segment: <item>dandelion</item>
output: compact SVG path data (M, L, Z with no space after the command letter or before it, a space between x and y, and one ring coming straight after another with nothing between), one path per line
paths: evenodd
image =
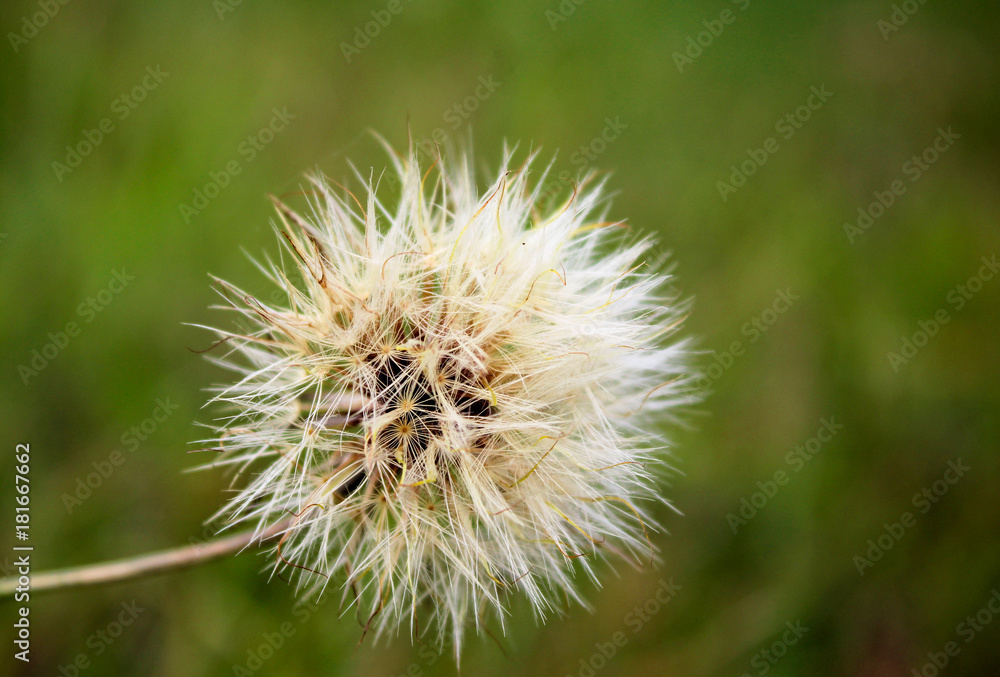
M457 656L467 627L481 631L492 618L504 626L510 595L525 595L540 620L560 611L569 599L586 606L576 583L585 575L596 581L605 559L647 563L655 556L649 507L662 498L656 485L665 468L666 442L653 432L692 399L686 342L672 339L686 310L668 291L660 262L647 260L653 242L608 219L603 183L590 173L563 203L545 206L546 169L532 172L537 151L515 168L511 149L491 183L481 191L469 157L453 152L422 168L413 150L401 157L390 151L392 167L380 177L356 174L363 187L359 194L315 176L303 215L275 199L281 256L259 267L280 292L264 301L218 279L218 291L244 327L238 332L215 328L225 352L215 360L238 373L235 384L219 388L212 400L225 409L203 466L231 469L234 492L215 518L250 526L255 540L272 537L273 572L312 595L339 591L347 608L355 607L366 632L402 631L443 644L449 637Z
M219 332L233 347L223 362L241 376L214 399L233 408L218 431L216 465L233 466L246 483L221 511L232 523L249 522L260 532L290 518L276 551L275 567L312 592L341 585L377 633L406 624L417 635L424 612L438 640L449 634L457 651L468 623L480 628L492 609L503 623L506 595L515 590L525 594L540 618L552 613L564 595L581 603L574 580L582 573L596 578L595 562L607 552L649 560L651 521L643 506L655 493L654 474L660 450L644 424L667 417L688 398L684 344L663 342L681 323L681 308L658 296L664 281L642 258L651 248L648 238L630 242L620 223L606 222L602 186L588 175L565 203L540 212L541 180L529 184L534 154L513 170L510 151L492 185L480 192L468 157L446 158L423 170L414 153L392 159L397 200L384 199L377 179L364 179L361 197L315 177L308 218L275 199L284 249L281 261L264 269L287 302L271 305L220 281L220 292L252 328L240 335Z

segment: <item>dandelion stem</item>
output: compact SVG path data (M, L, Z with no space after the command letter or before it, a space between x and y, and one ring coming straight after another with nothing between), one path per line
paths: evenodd
M262 533L249 531L208 542L180 547L118 560L44 572L30 576L30 593L36 593L113 583L154 575L176 569L184 568L211 561L236 552L255 543L261 543L282 533L288 527L289 521L283 521L274 525ZM18 575L0 579L0 599L13 596L20 584Z

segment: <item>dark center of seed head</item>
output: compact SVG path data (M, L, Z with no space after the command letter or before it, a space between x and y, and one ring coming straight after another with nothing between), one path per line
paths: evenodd
M368 384L369 396L374 403L376 414L396 412L398 416L393 425L379 431L376 441L389 461L402 460L411 465L419 458L425 457L426 450L436 437L440 437L444 418L448 411L456 411L463 417L474 420L487 418L495 414L491 400L481 395L481 385L473 371L459 366L454 358L446 355L440 359L433 385L413 354L398 350L388 354L378 352L367 357L370 364L374 366L374 383Z

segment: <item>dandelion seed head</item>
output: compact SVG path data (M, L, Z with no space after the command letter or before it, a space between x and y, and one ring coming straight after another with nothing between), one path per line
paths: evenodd
M515 167L509 150L499 173L483 189L465 156L454 152L427 168L412 153L391 156L392 166L384 176L357 177L362 189L352 192L320 177L312 179L308 210L300 215L275 198L282 255L261 269L280 291L280 302L264 301L220 280L218 290L242 319L243 331L217 330L228 352L218 360L238 373L238 382L220 389L215 399L228 407L213 443L218 457L206 465L232 468L235 491L219 514L233 523L251 523L261 532L285 520L287 525L274 554L274 571L312 593L341 591L346 604L375 635L405 627L440 643L450 637L457 653L469 625L481 630L492 617L504 624L511 594L524 594L540 619L561 611L567 599L586 604L577 591L580 576L596 577L605 556L649 563L652 547L649 502L660 499L656 477L664 466L665 441L654 433L691 399L687 343L673 338L685 313L651 255L652 241L607 220L603 185L590 174L561 203L545 204L546 170L535 171L537 152Z

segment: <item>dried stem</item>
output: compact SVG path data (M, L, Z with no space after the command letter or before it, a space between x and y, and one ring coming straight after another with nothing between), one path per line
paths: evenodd
M30 592L35 593L120 582L161 573L211 561L236 552L256 542L262 542L278 535L288 527L289 521L282 521L258 535L251 531L237 534L206 543L191 545L118 560L46 572L30 576ZM19 585L19 576L0 579L0 599L13 596Z

